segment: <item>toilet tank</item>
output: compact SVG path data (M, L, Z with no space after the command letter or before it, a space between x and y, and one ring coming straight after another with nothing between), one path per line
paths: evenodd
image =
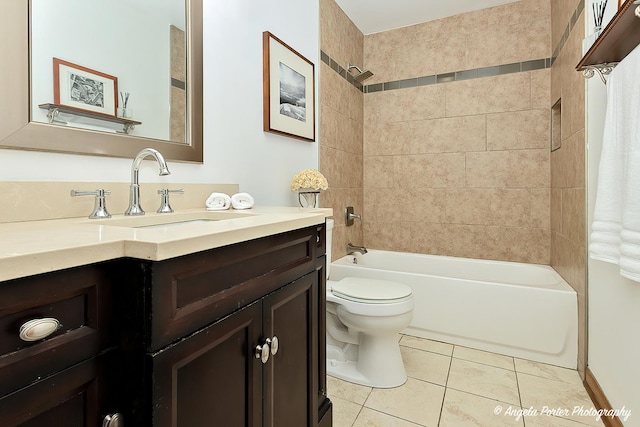
M326 278L329 278L330 269L332 258L332 232L334 224L334 220L327 217L326 222L325 232L326 260Z

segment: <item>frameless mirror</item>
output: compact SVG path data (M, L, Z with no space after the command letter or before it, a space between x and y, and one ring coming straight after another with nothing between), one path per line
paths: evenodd
M202 162L202 0L95 0L89 3L84 0L30 0L28 8L10 7L7 13L17 20L26 19L30 22L27 35L22 25L9 25L10 18L0 19L0 24L6 21L10 35L0 42L0 55L6 59L18 54L17 62L0 71L8 97L0 100L0 114L12 110L6 103L11 103L20 116L0 126L1 147L123 157L132 157L143 147L152 147L161 151L167 159ZM21 40L29 41L29 56L19 49ZM27 62L31 78L25 80L20 74ZM5 75L15 83L21 87L15 89L4 79Z

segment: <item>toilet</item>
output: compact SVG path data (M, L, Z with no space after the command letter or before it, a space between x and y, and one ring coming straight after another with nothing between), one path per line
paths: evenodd
M381 280L351 277L337 281L327 280L327 288L326 294L327 304L326 326L327 330L327 374L354 383L377 388L390 388L400 386L406 382L407 377L399 346L399 332L405 329L411 322L414 304L411 288L401 283ZM330 272L333 219L327 219L326 229L327 279Z

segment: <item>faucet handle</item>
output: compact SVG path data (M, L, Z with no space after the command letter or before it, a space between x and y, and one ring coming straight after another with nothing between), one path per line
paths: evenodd
M357 219L361 221L361 217L359 214L355 214L354 212L354 208L352 206L348 206L345 210L345 222L346 226L350 226L354 224L354 220Z
M171 213L175 211L170 207L169 193L177 193L184 194L184 189L180 189L171 190L167 189L161 189L156 192L161 195L161 204L157 211L159 213Z
M95 203L93 212L89 216L90 219L106 218L110 218L111 214L107 211L106 204L105 195L110 195L112 191L101 189L93 191L83 191L71 190L70 194L72 197L92 195L95 196Z

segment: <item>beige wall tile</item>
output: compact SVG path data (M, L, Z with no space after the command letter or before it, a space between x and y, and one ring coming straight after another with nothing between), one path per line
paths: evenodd
M538 150L521 150L466 153L466 186L471 187L525 188L547 188L549 184L549 152L543 148Z
M466 188L464 189L447 189L446 196L446 219L448 223L457 224L496 225L521 227L530 225L531 202L530 191L521 189L506 189Z
M433 153L479 151L484 151L486 147L486 120L485 115L454 117L408 122L406 142L408 151L415 154L426 153Z
M365 220L363 221L364 237L364 245L370 248L374 248L382 250L389 250L407 252L411 252L411 223L394 221L390 222Z
M320 105L319 128L320 136L319 141L320 145L334 148L338 147L337 143L338 127L338 114L336 110L321 103Z
M359 90L352 86L349 86L349 117L358 123L362 124L364 121L364 94Z
M374 221L389 221L420 222L443 223L445 216L445 189L430 189L414 188L401 191L397 189L368 189L366 193L365 204L366 219Z
M321 49L339 63L345 68L348 62L356 62L361 64L363 59L363 50L364 36L336 3L334 0L322 0L320 4L320 39Z
M351 188L358 188L362 189L363 185L363 155L345 152L344 151L342 169L344 187Z
M328 66L323 62L321 63L320 78L320 102L326 105L341 114L343 114L348 106L348 92L342 90L342 82L347 85L347 82Z
M348 115L340 114L337 121L337 148L346 152L362 154L362 140L363 136L362 131L362 123L357 122L349 117Z
M566 238L559 233L553 232L551 236L551 266L580 294L585 292L586 270L586 248L579 245Z
M585 207L586 192L584 188L567 188L562 190L562 235L581 246L586 246L586 205Z
M553 232L561 233L562 229L562 189L558 188L550 188L550 227Z
M530 223L531 227L550 229L550 188L540 188L538 189L531 189L531 221Z
M549 0L521 0L516 2L496 7L491 8L487 10L487 18L489 27L499 25L505 26L519 24L526 24L542 17L550 17L550 4ZM550 30L546 32L551 33Z
M549 229L517 228L475 225L412 223L411 240L411 252L457 256L482 259L493 259L545 264L549 264Z
M523 25L519 23L507 25L491 25L489 31L478 31L468 35L466 44L467 48L466 54L467 58L466 65L463 69L469 69L546 58L550 56L550 22L549 17L543 17L530 21Z
M374 155L387 155L410 154L410 149L408 141L412 138L410 124L410 122L397 122L393 123L377 123L366 126L364 132L364 138L363 149L365 154L369 156Z
M501 113L487 115L487 150L506 150L536 148L548 148L550 143L550 114L548 109L540 109Z
M345 187L345 181L342 169L344 152L330 147L321 146L320 147L320 170L326 178L330 188L335 189Z
M443 154L431 154L396 156L394 158L394 181L396 186L403 189L412 188L430 188L453 187L463 187L465 176L465 153L445 153Z
M526 110L531 108L531 84L529 72L524 72L505 75L454 82L442 85L435 85L446 87L446 113L447 117L511 111Z
M414 120L423 120L442 117L445 116L445 85L431 85L413 88L372 93L365 96L365 126L374 123L402 122Z
M475 116L469 116L389 123L369 126L376 129L366 135L365 149L368 155L437 153L475 151L484 151L486 147L486 133L485 124L486 120L484 114Z
M585 186L585 134L583 129L562 142L561 148L551 153L551 187L556 188L576 188Z
M365 189L378 188L390 188L394 186L394 161L392 156L364 156L364 182L363 184Z
M548 110L553 103L550 102L551 96L551 73L550 69L546 69L540 70L531 71L530 75L531 77L531 108L536 109L544 109Z
M552 37L552 49L555 49L559 42L580 0L551 0L551 16L553 17L551 29Z
M346 206L353 206L359 214L364 210L363 195L363 135L364 95L324 63L320 64L320 90L319 94L321 107L320 118L320 169L327 178L330 188L321 194L320 201L322 207L333 207L336 223L333 234L333 259L346 255L346 242L351 241L358 244L362 241L362 225L358 222L351 228L344 225L344 210ZM349 63L363 65L364 36L360 32L333 0L321 0L320 7L321 35L321 49L344 67Z

